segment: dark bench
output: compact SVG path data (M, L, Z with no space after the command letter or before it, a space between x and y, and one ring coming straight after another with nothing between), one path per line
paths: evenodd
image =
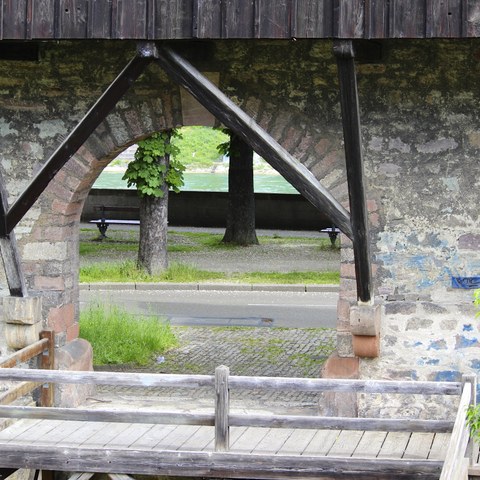
M332 248L335 244L338 234L342 232L337 228L333 226L334 227L330 227L322 229L321 232L326 233L328 233L332 246Z
M106 238L106 232L109 225L140 225L140 220L134 220L112 219L106 218L106 212L134 212L138 214L139 210L139 207L117 206L103 206L98 206L93 208L96 210L101 212L101 218L99 219L90 220L89 223L96 224L99 230L101 239Z

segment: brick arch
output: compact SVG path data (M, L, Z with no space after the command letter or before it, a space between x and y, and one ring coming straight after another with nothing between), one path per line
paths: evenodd
M70 342L78 337L78 292L79 249L78 245L80 216L89 190L100 173L124 149L153 132L186 124L212 125L212 117L206 112L199 111L197 106L183 102L178 89L171 89L160 97L153 96L147 100L138 101L135 97L122 100L116 108L96 130L75 155L56 176L39 200L42 209L22 247L25 253L33 248L42 249L42 258L27 255L24 259L27 281L31 290L42 294L44 298L44 317L48 326L54 329L59 335L61 344ZM328 178L326 186L343 195L346 191L343 169L343 152L339 136L329 127L323 134L296 110L287 106L264 102L246 92L243 107L255 120L319 178ZM195 115L188 113L187 108L196 108ZM183 120L190 119L188 123Z

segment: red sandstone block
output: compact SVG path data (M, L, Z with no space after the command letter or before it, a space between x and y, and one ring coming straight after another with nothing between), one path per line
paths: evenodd
M35 289L42 290L64 290L65 286L64 281L62 277L58 277L36 276L34 279L34 283Z
M79 324L80 323L76 322L74 324L68 327L67 326L66 337L67 342L73 341L79 337Z
M356 279L355 268L355 264L351 263L341 263L340 268L340 274L342 278Z
M59 307L50 309L47 319L47 325L52 328L53 328L56 333L66 332L68 328L74 324L74 303L70 303Z
M327 152L331 145L331 141L330 140L326 138L322 138L315 146L315 152L320 156L325 156Z
M349 331L350 327L350 309L351 303L348 299L344 298L339 298L337 304L337 330Z
M359 359L354 357L340 357L336 354L332 354L327 360L323 368L322 373L322 378L343 379L355 379L359 377Z
M379 335L373 336L367 336L353 335L353 346L354 354L359 357L374 358L378 357L380 354L380 342Z

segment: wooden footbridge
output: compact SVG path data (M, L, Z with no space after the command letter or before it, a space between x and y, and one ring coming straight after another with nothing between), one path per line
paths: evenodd
M463 382L406 382L230 376L227 367L218 367L214 375L180 375L61 371L47 369L52 365L52 337L45 333L40 341L19 352L0 363L0 377L3 382L20 382L0 396L0 418L8 419L7 425L0 433L0 475L4 476L19 468L49 471L235 478L345 478L394 479L398 478L447 479L466 478L469 462L467 455L468 432L465 426L465 414L475 387L474 377L465 377ZM366 393L442 395L459 397L456 421L407 419L349 418L295 415L236 413L229 408L229 392L238 388L326 392L331 391ZM212 388L215 393L215 408L209 413L197 413L130 408L59 408L51 406L53 384L80 384L146 387ZM19 398L40 386L40 406L16 405ZM16 368L37 355L44 369Z

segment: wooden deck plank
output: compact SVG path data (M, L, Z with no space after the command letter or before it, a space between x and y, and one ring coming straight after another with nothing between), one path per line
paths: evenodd
M54 420L52 421L43 421L37 424L32 428L26 430L15 437L15 443L36 443L40 440L52 430L64 421L58 420Z
M451 434L449 433L436 433L429 453L428 459L437 460L444 460L448 445L450 440Z
M369 458L376 458L380 451L387 435L387 432L381 432L365 431L352 456L354 457Z
M377 456L377 458L384 458L399 459L403 457L406 448L410 439L411 433L409 432L388 432L388 433L380 451Z
M285 455L296 454L303 454L303 453L312 440L316 432L315 430L311 429L295 429L277 453Z
M181 448L183 450L188 450L203 451L207 445L214 441L215 433L214 427L205 426L201 426L193 435L184 442Z
M293 429L285 429L271 428L267 433L257 445L252 453L259 454L276 454L278 451L284 444L288 438L293 432Z
M427 459L432 445L434 434L432 433L417 432L413 432L411 436L402 458L409 459Z
M364 433L363 431L352 430L348 431L346 430L341 431L332 447L326 456L351 457L361 439Z
M255 450L256 446L258 445L268 432L269 430L268 428L258 427L248 427L238 439L233 442L230 442L230 450L239 453L250 453Z
M231 427L230 430L230 445L234 444L237 439L244 433L247 428L248 427ZM204 449L206 451L213 451L215 447L215 441L213 438L212 441L207 444Z
M131 425L131 424L110 423L104 424L105 426L103 429L96 431L86 440L82 443L94 447L102 447L106 445L110 442Z
M34 420L19 420L4 429L0 431L0 440L15 440L16 436L30 429L35 427L41 420L38 419Z
M305 449L303 455L321 456L325 456L330 450L332 446L335 442L337 438L341 431L335 430L317 430L315 434L311 441Z
M75 435L70 437L63 442L61 446L70 447L74 447L82 445L88 441L95 433L99 431L104 430L107 424L102 422L85 422L75 433Z
M59 424L44 434L38 441L39 444L46 444L57 445L62 442L67 438L75 434L78 429L82 427L83 422L79 421L62 421L58 423Z
M162 439L157 445L154 449L179 450L186 441L200 428L200 426L190 425L182 425L173 430Z
M129 424L127 428L120 432L113 438L104 445L108 448L116 448L123 447L128 448L136 441L152 428L153 424Z
M178 427L177 425L154 425L150 430L146 432L143 436L135 441L131 446L131 448L138 449L156 449L157 446L167 435Z

